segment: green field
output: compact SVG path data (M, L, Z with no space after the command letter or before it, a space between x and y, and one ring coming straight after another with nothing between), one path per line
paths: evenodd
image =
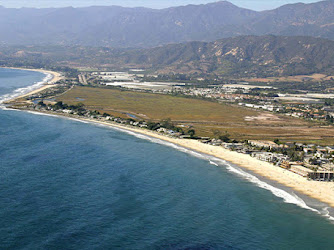
M334 131L333 127L321 127L317 124L308 122L300 119L277 115L224 104L202 100L165 95L109 89L84 87L76 87L56 99L68 104L75 104L81 102L89 109L108 113L115 116L124 117L135 116L139 120L146 120L157 121L168 118L178 124L188 126L192 126L200 136L212 136L214 130L219 130L224 133L226 131L230 134L232 138L241 139L268 139L272 140L278 138L284 141L296 141L313 142L329 144L334 143Z

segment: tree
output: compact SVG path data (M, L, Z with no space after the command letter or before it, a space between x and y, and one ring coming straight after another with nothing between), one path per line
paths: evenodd
M64 109L68 107L69 106L65 104L64 105L62 101L58 101L53 107L56 109Z
M224 135L220 135L219 137L220 141L221 139L222 141L227 143L231 141L230 138L230 136L228 132L226 130Z
M47 105L43 103L45 102L41 101L37 103L39 104L37 105L43 106L41 107L45 107Z
M317 148L316 145L313 145L312 148L313 153L316 153L317 152Z
M84 104L80 102L76 105L79 109L80 108L84 107Z
M169 118L162 120L160 123L161 127L168 129L174 129L175 127L170 118Z
M319 163L317 158L316 157L312 157L314 158L309 159L309 163L313 165L318 165Z
M150 130L155 130L160 128L160 126L161 128L160 123L151 122L151 121L147 123L147 128Z
M214 138L219 139L221 135L222 134L220 130L213 130L213 132Z
M180 133L183 134L184 134L184 133L183 129L179 127L175 127L175 131Z
M196 133L194 129L189 129L187 133L187 134L191 136L192 139L194 137Z
M279 139L275 139L274 142L274 144L275 142L278 146L280 143Z

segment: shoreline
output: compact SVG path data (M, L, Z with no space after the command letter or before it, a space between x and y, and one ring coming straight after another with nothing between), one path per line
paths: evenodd
M42 81L38 87L37 85L35 90L34 88L33 90L23 94L15 97L9 100L5 101L5 103L15 102L18 99L23 98L30 95L38 93L46 89L56 86L54 83L55 83L63 78L61 74L61 73L53 71L41 69L31 69L15 67L2 67L0 68L9 69L24 70L29 71L33 71L42 73L46 75L44 79L43 77L43 83ZM45 80L44 80L49 74L51 77L51 79ZM30 85L32 86L28 86L28 87L32 87L35 85Z
M59 72L51 71L52 70L38 69L23 68L17 67L2 67L0 68L9 69L21 70L32 71L39 72L41 73L48 74L52 75L52 79L51 79L47 82L50 83L50 84L55 82L62 78L60 73Z
M47 114L89 122L128 131L147 136L171 143L178 146L222 160L235 165L246 171L249 171L255 175L293 190L299 193L323 203L328 204L333 210L334 206L334 182L325 182L311 181L296 174L267 162L261 161L248 155L228 150L222 147L205 144L197 140L173 138L153 131L126 125L121 125L117 123L87 118L47 111L39 111L22 108L15 108L18 110L29 111L43 114ZM12 104L18 99L30 95L35 94L47 88L55 86L53 83L61 79L61 73L39 69L12 68L12 69L27 70L42 72L46 74L52 74L53 78L38 88L30 92L17 97L15 97L8 101Z
M107 123L107 122L82 119L82 120L99 123L101 124L126 130L152 137L178 145L182 147L214 157L231 163L255 173L270 180L293 189L312 198L316 199L329 205L334 208L334 182L325 182L311 181L292 172L276 166L267 162L261 161L252 157L249 155L243 154L228 150L218 146L208 145L196 140L172 138L147 130L114 124Z
M259 179L266 182L273 183L271 184L285 187L311 199L315 200L321 203L325 204L334 209L334 182L327 182L311 181L292 172L276 166L270 163L262 161L245 154L239 153L225 149L222 147L205 144L199 141L190 139L184 139L174 138L152 131L127 125L121 125L117 123L88 118L79 117L77 116L59 113L23 109L21 110L47 115L57 116L67 118L84 122L93 123L130 132L158 139L181 147L192 151L213 157L236 166L247 173L252 174ZM310 209L306 204L304 208Z

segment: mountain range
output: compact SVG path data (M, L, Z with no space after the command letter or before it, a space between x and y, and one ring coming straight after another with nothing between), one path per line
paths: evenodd
M334 75L334 41L319 38L295 36L295 37L266 35L268 36L241 36L230 38L221 39L213 42L193 42L178 44L172 44L149 49L134 50L112 55L110 61L115 65L127 65L131 66L152 68L161 73L165 73L172 72L177 73L216 74L222 76L240 76L259 77L322 73L330 75Z
M325 38L334 40L334 1L325 1L309 4L300 3L285 5L274 10L262 11L256 11L240 8L226 1L201 5L189 5L158 10L146 8L127 8L116 6L103 7L67 8L48 8L44 9L30 8L15 9L0 7L0 44L5 45L65 45L100 46L124 48L138 48L159 46L165 44L195 41L210 42L218 39L243 35L257 35L310 36Z
M281 36L267 35L265 36L242 36L221 39L213 42L192 42L166 45L153 48L129 49L119 49L103 47L68 46L8 46L0 47L0 65L13 66L30 66L35 68L46 67L50 68L55 66L84 67L119 70L135 68L142 68L158 74L182 74L204 76L211 75L240 77L244 76L254 77L280 76L319 73L334 75L334 41L320 38L297 36Z

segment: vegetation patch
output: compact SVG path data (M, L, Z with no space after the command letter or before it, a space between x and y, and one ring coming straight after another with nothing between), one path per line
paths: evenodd
M97 110L101 113L106 113L121 117L126 117L128 113L137 116L136 120L155 121L155 122L169 118L180 126L194 129L197 136L212 136L219 131L223 134L228 133L231 138L239 139L248 139L273 140L278 138L282 141L290 141L327 143L334 143L334 131L333 127L321 127L316 123L307 122L301 119L278 115L279 119L255 119L250 121L245 118L250 117L256 117L270 113L259 111L197 99L178 97L173 96L120 90L84 87L76 87L56 99L70 105L74 105L82 102L89 110ZM85 100L79 102L78 97Z

